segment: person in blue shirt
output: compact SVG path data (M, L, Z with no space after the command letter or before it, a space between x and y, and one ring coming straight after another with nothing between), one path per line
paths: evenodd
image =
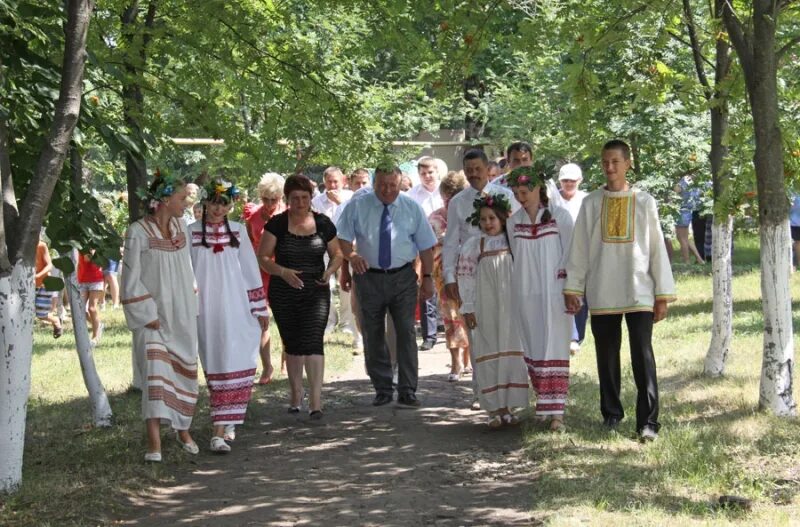
M393 401L392 365L384 340L386 310L391 314L396 329L398 374L397 390L399 404L411 407L421 406L416 396L418 376L418 351L414 321L418 297L429 299L433 293L432 271L433 267L433 248L436 244L436 238L421 206L411 198L400 193L402 172L397 167L376 169L373 191L354 197L343 211L337 223L338 236L344 257L352 269L356 295L361 308L362 333L364 340L366 367L376 393L373 405L380 406ZM417 276L413 263L419 253L422 277Z
M792 243L793 254L794 258L793 263L793 270L796 270L800 265L800 193L795 193L793 196L792 205L790 211L790 224Z

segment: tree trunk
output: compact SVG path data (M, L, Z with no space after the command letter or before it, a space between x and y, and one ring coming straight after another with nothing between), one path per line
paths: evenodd
M34 299L34 260L43 218L50 201L57 179L61 173L75 125L79 116L86 51L86 40L93 2L89 0L71 0L66 3L65 43L62 66L59 97L55 105L52 124L36 165L35 176L28 188L20 210L19 218L12 227L5 223L4 232L9 247L19 247L7 253L12 266L10 276L0 277L0 424L0 492L7 492L18 488L21 482L26 413L30 382L30 369L33 344ZM3 166L0 174L4 190L4 209L9 207L5 200L13 186L10 172ZM0 157L8 152L0 140Z
M134 1L125 11L121 17L123 33L128 44L128 53L124 59L125 69L129 76L122 86L123 115L132 139L138 147L138 151L128 150L125 155L129 214L129 222L132 223L141 218L144 211L143 204L137 193L147 185L147 168L144 154L145 146L139 121L143 113L144 99L140 84L141 70L146 65L146 48L150 38L148 31L153 27L157 4L150 2L144 24L145 29L142 35L136 25L140 2Z
M712 231L712 274L713 288L712 329L711 340L704 364L704 374L713 377L724 375L726 360L731 347L733 307L731 245L733 229L733 216L714 216Z
M34 267L19 260L12 266L11 275L0 278L0 424L0 494L15 491L21 483L27 404L30 386L30 372L33 342L34 304Z
M71 311L77 351L85 384L93 410L93 419L95 427L110 427L112 423L112 412L107 395L97 372L88 333L86 330L87 324L84 304L81 299L74 271L64 278ZM78 266L73 252L72 261Z
M790 289L788 285L791 261L788 222L789 205L784 182L783 149L779 124L777 78L778 52L776 48L776 32L780 5L772 0L753 0L752 20L744 27L730 3L723 9L723 19L739 58L744 72L753 121L755 143L754 165L757 184L761 241L761 283L764 324L763 355L759 408L781 416L793 416L797 412L792 392L794 352Z
M793 399L793 377L794 349L791 304L790 273L791 258L789 221L779 225L761 226L761 279L762 301L765 326L763 344L763 358L759 400L759 408L781 416L793 416L796 412L796 405Z
M725 162L729 154L726 139L729 125L728 90L723 91L731 65L730 45L725 38L717 38L716 43L715 73L714 86L707 91L710 95L709 101L713 103L710 111L711 121L711 150L709 156L711 166L715 211L712 229L712 271L713 297L711 338L704 365L704 374L713 377L723 375L732 340L733 298L732 283L733 279L732 266L732 252L733 220L729 210L725 210L720 202L726 191L730 175L725 169ZM715 0L715 16L720 18L725 0Z

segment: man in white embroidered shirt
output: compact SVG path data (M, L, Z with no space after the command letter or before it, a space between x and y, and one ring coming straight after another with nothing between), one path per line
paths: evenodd
M581 297L586 297L591 315L591 327L595 340L600 391L601 412L606 426L614 431L625 415L620 399L620 366L621 322L624 314L629 335L632 368L638 393L636 408L636 430L642 441L655 441L660 426L658 422L659 406L656 367L652 345L652 326L667 316L667 303L675 300L675 286L660 226L655 199L647 193L631 187L625 176L631 167L630 148L624 141L612 140L605 144L602 151L602 165L608 184L586 196L580 209L573 234L567 266L567 280L563 291L567 312L574 314L581 308Z

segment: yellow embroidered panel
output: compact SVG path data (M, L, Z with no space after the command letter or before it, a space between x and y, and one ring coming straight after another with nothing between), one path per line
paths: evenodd
M631 243L634 239L634 228L635 196L632 194L628 196L616 197L604 196L603 200L601 217L603 241L607 243Z

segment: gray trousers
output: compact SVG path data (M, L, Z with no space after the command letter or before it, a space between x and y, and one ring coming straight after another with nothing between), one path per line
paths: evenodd
M418 351L415 328L415 311L418 295L417 276L412 265L396 273L388 274L369 272L354 276L355 290L360 308L366 367L376 393L393 394L392 366L385 340L385 319L387 311L391 316L395 325L397 350L398 380L397 390L399 394L416 393L418 378Z

